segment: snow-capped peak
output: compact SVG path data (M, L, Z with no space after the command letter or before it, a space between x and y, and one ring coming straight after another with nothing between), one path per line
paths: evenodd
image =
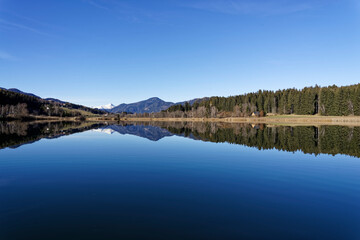
M108 110L113 108L116 107L112 104L106 104L108 105L98 106L93 108L100 109L104 109Z

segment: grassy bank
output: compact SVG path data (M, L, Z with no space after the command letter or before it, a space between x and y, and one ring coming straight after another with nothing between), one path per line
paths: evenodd
M261 123L279 125L343 125L360 126L360 116L321 116L299 115L276 115L278 116L261 117L242 117L234 118L236 117L224 118L133 118L120 118L121 121L137 122L146 121L182 122L218 122L241 123ZM88 120L93 121L116 121L116 118L110 118L98 117L96 118L88 118Z
M277 116L259 117L240 117L218 118L151 118L129 117L121 118L120 121L137 122L208 122L241 123L247 123L251 124L254 123L260 123L278 125L300 125L304 126L315 125L337 125L356 126L360 126L360 116L323 116L313 115L315 116L307 115L275 115ZM98 122L118 122L119 118L115 116L89 116L83 119L79 119L79 117L58 117L36 116L31 116L31 121L75 121Z

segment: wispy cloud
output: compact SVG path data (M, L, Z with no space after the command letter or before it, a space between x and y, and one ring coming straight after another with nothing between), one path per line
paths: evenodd
M20 21L25 21L29 24L34 24L38 26L48 27L53 28L58 28L58 26L55 26L50 24L46 22L41 21L33 18L31 18L27 16L21 15L15 12L7 10L1 9L0 8L0 12L1 12L7 15Z
M165 24L164 19L168 17L168 13L162 9L153 9L148 6L140 6L131 2L120 1L114 0L82 0L83 2L88 4L94 7L112 14L112 15L118 19L123 19L127 21L139 23L155 24Z
M0 59L2 60L11 61L15 61L19 59L14 56L2 51L0 51Z
M110 8L95 1L91 0L84 0L84 1L93 6L100 9L108 11L112 11L111 10Z
M278 0L214 0L199 0L189 3L183 5L190 8L201 10L217 12L227 14L244 14L251 15L249 14L264 15L270 15L289 14L303 11L307 10L312 9L319 5L320 0L306 0L300 1Z
M2 24L3 26L12 28L16 29L25 30L34 33L46 36L51 36L51 35L41 31L35 28L27 26L28 25L21 24L14 22L10 21L0 18L0 28Z
M172 9L179 8L188 8L225 14L240 15L256 15L260 16L283 15L306 11L311 10L338 0L193 0L189 1L179 0L169 0L163 3L167 5ZM101 10L105 10L120 18L126 18L126 19L138 22L144 22L140 20L149 20L161 21L161 19L167 19L172 16L172 12L167 12L158 4L147 4L139 8L139 5L134 4L129 1L109 0L81 0Z
M81 0L84 2L100 10L104 10L115 14L128 14L133 12L133 8L128 4L124 2L120 2L113 0Z

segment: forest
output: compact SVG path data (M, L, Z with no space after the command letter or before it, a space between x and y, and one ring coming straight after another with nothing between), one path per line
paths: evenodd
M286 114L311 115L319 114L325 116L360 116L360 84L355 85L339 87L335 85L326 87L307 87L300 90L294 88L275 91L266 91L260 90L257 92L234 96L226 97L212 97L201 102L196 102L192 105L187 103L182 105L174 105L165 111L169 117L176 115L176 117L184 116L187 117L244 117L249 116L255 112L263 113L261 115Z

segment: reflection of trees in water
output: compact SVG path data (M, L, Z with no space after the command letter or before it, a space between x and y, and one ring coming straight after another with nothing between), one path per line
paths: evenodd
M360 157L360 127L334 126L299 126L295 127L287 126L274 126L261 124L229 123L177 122L131 122L121 123L117 126L128 127L131 131L126 131L126 133L149 138L149 136L156 137L151 139L156 140L173 134L198 140L213 142L225 142L253 147L260 149L275 149L292 152L299 151L317 154L323 153L330 154L344 154L352 156ZM42 138L54 138L105 126L107 125L101 123L65 122L35 123L0 122L0 148L13 147L38 140ZM106 127L118 131L118 128L115 125ZM168 134L163 133L165 128L168 132ZM146 126L155 126L150 128Z
M275 149L292 152L299 151L316 154L324 153L333 155L338 154L344 154L352 156L360 157L360 127L334 126L298 126L294 127L288 126L275 126L260 124L242 124L218 123L183 122L155 122L151 124L168 129L171 133L204 141L217 142L225 142L253 147L260 149Z
M25 136L27 135L28 124L20 124L16 122L0 122L0 134L11 135L16 134L14 135Z
M15 121L13 122L0 122L0 148L13 147L17 147L23 144L34 142L39 140L43 138L55 138L95 128L102 126L103 124L94 123L74 122L40 122L36 123L32 122L21 122Z

